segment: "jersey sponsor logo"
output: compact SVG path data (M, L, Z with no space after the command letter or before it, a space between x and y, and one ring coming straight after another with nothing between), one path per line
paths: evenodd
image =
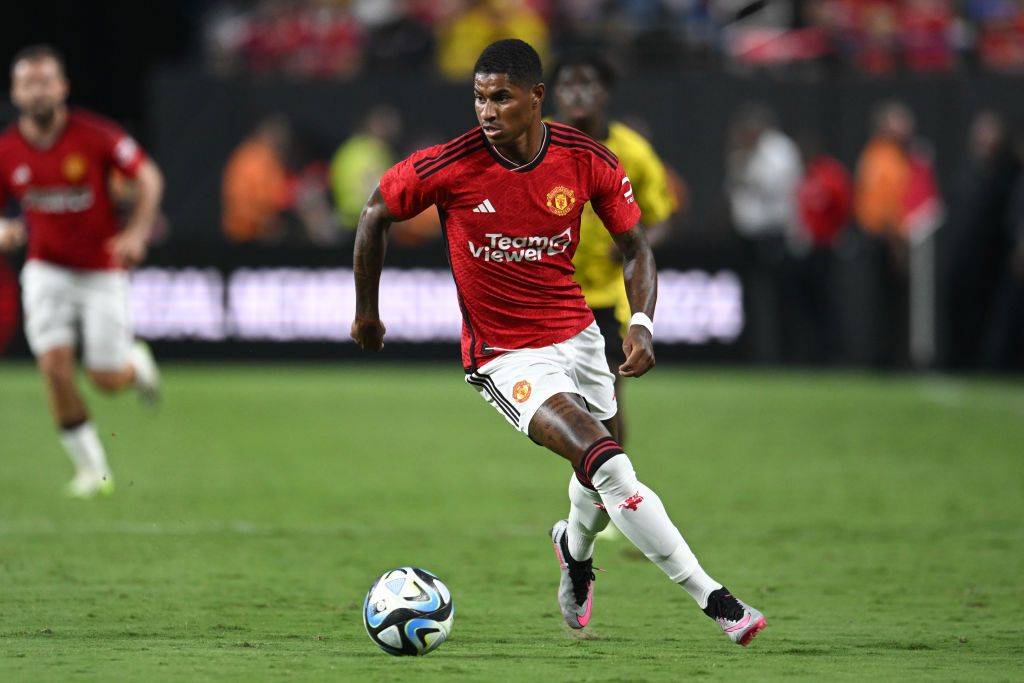
M523 403L528 400L532 392L531 384L525 380L520 380L513 386L512 395L513 399L518 403Z
M553 237L536 235L512 237L497 233L486 233L487 243L476 245L472 240L468 241L469 250L474 258L480 258L487 262L505 262L512 263L525 261L536 262L542 261L545 256L556 256L565 253L572 239L571 226Z
M624 193L623 195L627 202L628 203L634 203L635 199L633 195L633 191L630 180L628 176L624 176L621 182L621 185L624 189Z
M12 185L24 185L29 183L32 177L31 169L28 165L23 163L16 167L11 176L11 181Z
M61 163L61 170L66 180L72 183L78 183L83 179L86 173L88 165L86 158L81 154L74 152L65 157Z
M490 199L485 198L477 207L472 210L475 213L497 213L494 207L489 200Z
M565 216L571 211L576 202L573 190L560 185L555 187L546 195L546 205L553 213L559 216Z
M135 160L139 152L139 148L136 142L130 137L123 137L117 143L114 149L114 154L118 161L123 166L130 166Z
M30 188L26 193L21 201L22 209L51 214L80 213L89 210L94 205L94 196L92 190L87 186L72 187L64 186L53 188Z

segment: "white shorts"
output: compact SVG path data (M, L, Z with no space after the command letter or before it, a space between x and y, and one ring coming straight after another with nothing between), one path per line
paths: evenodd
M600 420L610 419L618 412L614 388L615 377L609 370L605 353L605 343L596 322L584 330L568 340L545 347L506 352L477 371L466 375L466 381L477 389L480 395L520 431L528 435L530 422L535 413L546 400L555 394L566 393L579 395L585 400L590 413Z
M128 275L122 271L93 271L69 269L46 262L31 260L22 268L21 279L26 338L35 357L61 346L77 346L80 333L83 343L83 363L87 368L95 370L121 370L126 364L132 339L128 295Z

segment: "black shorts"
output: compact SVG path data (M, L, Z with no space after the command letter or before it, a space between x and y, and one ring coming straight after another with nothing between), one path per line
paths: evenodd
M597 323L605 341L605 355L617 364L625 360L622 348L621 323L617 320L614 307L592 309Z

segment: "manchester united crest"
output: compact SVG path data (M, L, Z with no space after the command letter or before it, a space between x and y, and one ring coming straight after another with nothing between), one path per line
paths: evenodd
M76 183L82 180L86 174L87 166L87 161L81 154L75 153L71 153L63 159L61 166L62 172L64 176L69 182Z
M532 392L532 388L529 382L525 380L521 380L515 384L512 391L512 395L515 401L519 403L522 403L529 399Z
M574 206L576 202L573 190L561 185L555 187L547 194L546 201L547 207L555 214L559 216L564 216L570 212Z

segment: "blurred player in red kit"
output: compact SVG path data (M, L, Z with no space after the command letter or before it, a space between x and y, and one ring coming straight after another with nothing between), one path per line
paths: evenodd
M618 442L613 375L605 358L605 341L574 277L572 259L579 243L582 209L589 201L622 254L626 290L632 316L623 344L626 359L617 369L623 377L639 377L653 367L653 320L657 287L655 266L630 181L616 156L604 146L571 126L543 121L541 109L546 92L537 51L521 40L500 40L484 50L474 68L475 109L479 125L449 143L422 150L388 170L362 211L355 242L356 315L351 335L363 349L381 350L385 332L377 307L388 226L437 205L463 318L462 358L467 380L513 427L571 463L569 518L555 523L550 536L560 568L559 605L565 622L574 629L584 628L591 619L594 577L592 559L596 535L613 519L625 536L687 593L733 642L745 646L767 623L760 612L739 600L706 573L668 515L658 495L637 478L631 461Z
M28 241L28 259L21 276L26 335L46 384L52 414L60 430L60 438L77 472L67 492L80 498L113 491L113 480L103 447L76 385L76 348L80 343L87 376L97 388L110 394L133 386L147 404L155 403L159 389L159 373L147 346L133 340L129 313L127 269L143 261L163 190L163 179L157 167L120 127L92 113L67 107L69 87L61 55L49 45L33 45L18 52L11 63L11 97L20 118L0 135L0 212L13 200L20 206L21 218L0 219L0 251L12 251ZM138 184L138 199L123 229L119 225L109 183L115 169Z

